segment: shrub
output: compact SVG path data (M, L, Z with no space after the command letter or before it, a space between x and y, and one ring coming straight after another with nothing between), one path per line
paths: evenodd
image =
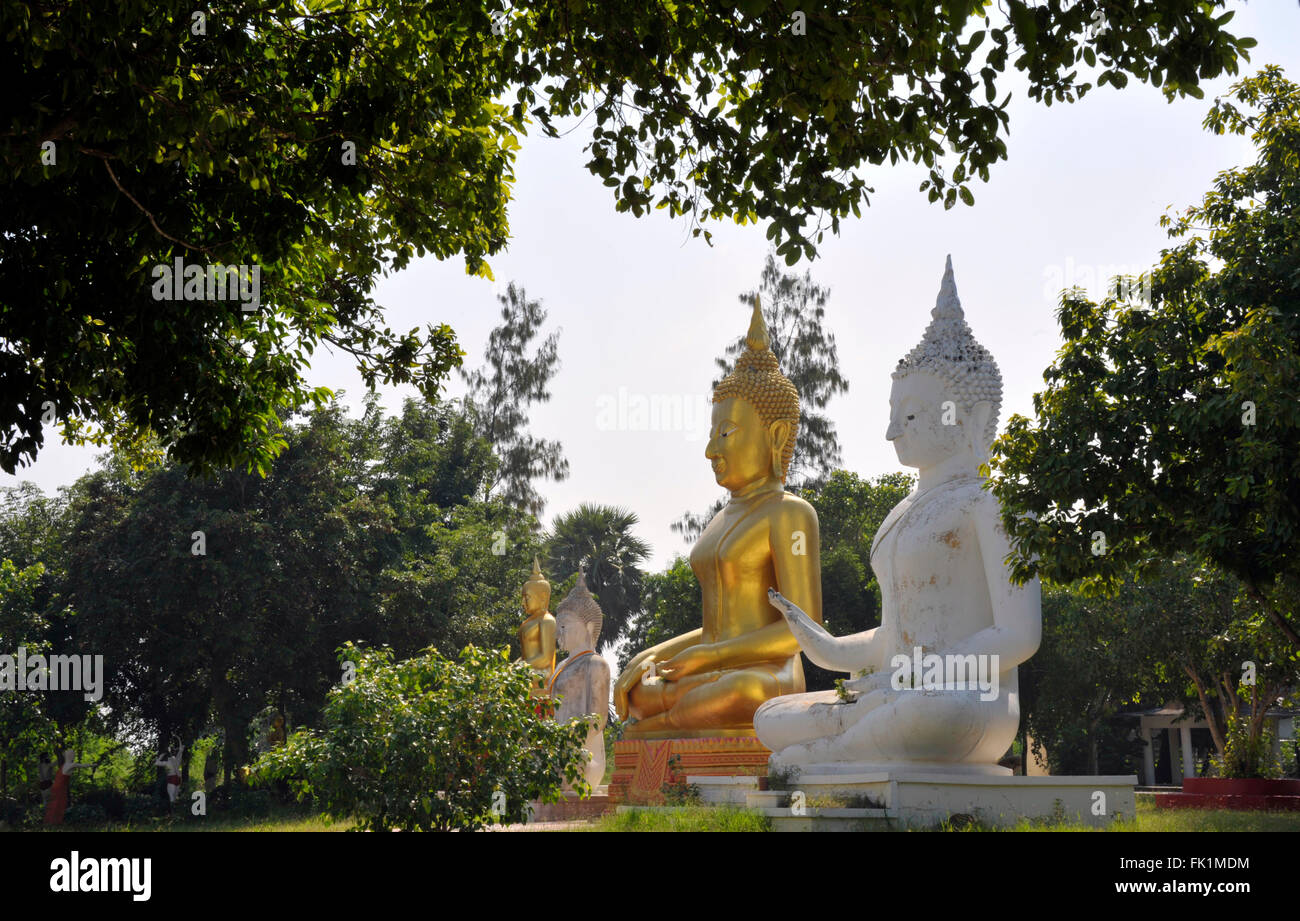
M121 821L125 819L125 797L123 793L112 789L101 789L88 790L79 797L79 802L85 805L96 805L101 807L110 821Z
M273 797L271 791L258 789L251 790L245 789L238 789L233 791L225 804L226 810L233 815L243 817L265 817L271 815L273 804Z
M1273 751L1273 735L1267 728L1263 728L1255 738L1250 737L1248 721L1229 710L1226 721L1224 739L1224 752L1222 758L1214 757L1213 763L1219 776L1225 778L1252 778L1275 779L1282 776L1281 767Z
M526 665L511 662L507 650L492 652L467 647L455 662L430 649L418 657L394 663L391 650L364 651L350 645L341 650L341 658L356 664L354 681L331 690L324 709L322 731L297 731L284 745L262 755L252 772L258 780L285 779L300 797L312 795L325 814L337 819L356 818L358 830L430 830L475 829L497 822L526 820L529 801L557 802L566 779L580 792L590 792L582 774L586 722L577 719L561 725L552 720L553 704L531 699L532 672Z
M104 807L94 803L78 802L68 807L64 817L64 825L101 825L107 823L108 817Z
M0 798L0 822L11 828L17 828L23 824L27 810L19 800L10 798Z
M128 794L123 797L122 810L122 819L127 822L136 822L162 814L163 810L156 796L141 794Z

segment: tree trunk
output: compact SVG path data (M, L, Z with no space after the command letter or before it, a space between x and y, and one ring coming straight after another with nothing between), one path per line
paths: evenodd
M1101 721L1099 717L1093 719L1089 725L1089 768L1091 776L1098 776L1100 772L1099 769L1099 758L1098 751L1097 730Z
M224 676L224 669L213 669L219 677L215 679L213 689L213 701L225 739L225 749L223 755L223 764L226 783L230 784L237 776L234 772L247 761L247 744L245 727L239 725L240 721L235 711L233 692Z
M1219 716L1213 711L1200 676L1185 662L1182 667L1195 686L1199 700L1205 715L1219 759L1223 759L1225 748L1225 729Z

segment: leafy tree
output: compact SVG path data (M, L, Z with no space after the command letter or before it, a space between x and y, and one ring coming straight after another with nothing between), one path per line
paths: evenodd
M1141 752L1140 743L1125 739L1133 725L1116 726L1112 718L1129 704L1145 699L1157 705L1177 696L1167 682L1159 682L1147 656L1154 625L1137 619L1131 624L1124 606L1138 592L1128 591L1122 599L1090 598L1071 588L1049 585L1043 589L1043 640L1037 653L1021 667L1022 744L1032 738L1033 755L1045 757L1053 773L1100 774L1103 758L1108 770L1122 771Z
M57 743L57 726L47 703L52 694L21 693L11 688L0 692L0 798L13 786L23 785L35 779L39 754L44 753L52 757ZM4 654L13 656L23 646L28 657L49 654L52 650L47 637L50 625L36 601L45 570L41 562L19 570L9 558L0 561L0 648Z
M983 0L906 0L886 6L845 5L806 13L791 1L750 0L739 8L632 2L593 4L399 0L376 7L356 0L232 0L206 15L182 1L78 2L0 7L0 75L9 89L0 105L0 156L7 168L0 233L1 384L12 397L0 412L0 466L10 471L39 452L47 402L68 435L134 445L153 431L174 460L202 469L240 464L265 472L283 445L277 423L283 411L328 398L301 373L314 347L331 344L355 356L366 381L413 382L431 399L461 354L445 324L403 334L386 329L371 294L376 279L418 255L463 256L470 271L487 274L486 258L504 247L517 139L531 123L556 136L559 121L592 113L589 170L611 188L618 210L769 222L769 234L788 263L814 253L827 215L833 231L871 192L858 167L910 160L930 168L921 192L947 206L972 200L969 183L1006 155L1007 98L997 102L1009 65L1020 71L1033 100L1071 102L1092 88L1080 65L1098 70L1097 83L1123 87L1130 75L1176 94L1199 95L1198 81L1234 71L1254 42L1227 33L1222 1L1146 0L1121 6L1097 0L1008 0L1006 21ZM195 263L261 267L260 309L247 313L229 299L174 301L162 312L149 296L152 270L179 257Z
M748 0L737 9L695 4L525 4L502 22L522 43L517 115L532 107L548 134L556 133L553 118L595 112L588 168L613 190L616 208L638 215L659 207L699 222L721 218L770 222L768 233L789 265L815 252L827 216L832 232L850 211L856 216L871 191L859 168L911 160L930 169L920 189L933 201L973 203L969 183L1006 155L1007 101L999 86L1010 62L1021 73L1031 100L1073 102L1094 87L1080 72L1096 67L1096 84L1126 85L1129 75L1163 86L1167 95L1200 95L1198 81L1232 71L1254 42L1227 35L1217 4L1151 0L1121 7L1094 0L1052 0L1039 4L1010 0L996 11L984 0L903 0L889 4L838 4L810 10L794 1Z
M542 551L538 522L523 510L498 499L482 500L498 469L492 445L476 434L472 422L454 405L406 401L401 415L368 425L380 433L373 449L380 459L367 473L367 494L386 524L384 529L374 529L368 548L378 556L379 580L375 588L377 635L401 657L414 655L430 645L451 656L468 644L491 649L512 643L520 620L519 592L533 555Z
M534 520L498 503L477 503L453 508L447 512L447 521L430 524L424 535L430 549L427 554L410 554L383 571L379 589L381 635L399 655L412 655L430 645L446 654L470 644L493 648L514 644L521 619L520 591L534 553L540 553L542 545Z
M547 316L539 301L529 301L523 289L510 284L505 294L498 297L502 304L502 324L491 332L481 368L463 375L469 388L465 401L478 435L494 447L499 464L495 474L488 479L484 492L488 498L499 488L498 498L533 514L540 514L545 503L532 485L535 479L542 476L559 481L567 477L569 466L559 442L533 438L526 430L529 405L550 400L549 383L558 368L558 332L551 333L530 357L528 349Z
M284 443L277 424L282 411L327 400L328 390L307 387L302 375L316 346L329 344L354 355L366 382L414 383L431 396L461 355L448 326L401 334L387 329L370 293L379 274L403 267L414 255L464 253L472 269L506 239L502 187L514 141L502 136L492 98L507 87L493 53L465 38L485 13L452 5L366 12L293 2L226 4L195 22L193 4L163 3L8 5L0 13L7 84L0 152L7 168L0 250L0 311L5 339L0 380L12 396L0 411L0 466L9 471L36 456L48 403L67 435L129 446L156 432L176 460L202 470L241 465L265 472ZM258 267L260 275L256 310L243 309L248 300L206 296L156 301L156 266L172 267L178 258L190 264ZM450 63L458 79L398 80L432 59Z
M491 824L526 820L530 801L557 802L565 780L584 792L582 745L588 728L581 719L559 724L529 695L533 678L526 667L511 662L508 651L490 652L468 646L454 662L431 650L419 657L395 662L390 650L364 650L348 645L339 658L356 663L356 679L330 691L321 731L300 731L261 758L254 770L259 779L286 779L301 796L310 795L327 814L339 820L357 819L360 830L475 830Z
M1300 385L1300 188L1300 90L1272 66L1234 85L1231 98L1217 100L1204 122L1211 132L1251 133L1259 154L1255 164L1221 173L1200 205L1162 221L1180 244L1165 251L1149 277L1151 303L1125 303L1123 283L1099 304L1075 290L1064 292L1058 314L1066 344L1045 374L1047 389L1034 398L1035 420L1013 415L995 449L994 465L1002 472L995 485L1015 552L1015 575L1113 587L1132 566L1189 551L1237 577L1282 635L1300 650L1293 609L1300 590L1300 405L1295 398Z
M1296 676L1296 659L1269 634L1263 614L1233 577L1183 557L1151 564L1139 576L1135 569L1110 595L1087 595L1077 587L1049 586L1044 590L1044 640L1023 674L1025 728L1037 745L1046 747L1053 772L1097 773L1127 768L1122 759L1138 757L1141 743L1124 739L1133 726L1112 719L1130 705L1152 706L1179 700L1190 715L1206 718L1217 753L1222 759L1230 727L1240 719L1244 734L1254 744L1263 736L1265 714ZM1252 682L1239 688L1243 676Z
M408 401L399 415L385 420L372 399L360 420L352 419L336 404L284 429L288 445L265 478L236 471L212 478L189 478L180 467L157 467L135 475L118 459L79 482L64 541L69 559L57 590L79 613L71 643L103 653L112 671L108 703L116 730L154 737L161 748L217 728L227 745L222 761L228 772L247 763L250 728L260 712L311 724L338 674L333 652L348 640L384 643L411 654L433 643L450 650L481 640L506 645L517 627L519 574L538 543L536 521L516 510L473 502L494 465L491 452L454 405ZM195 531L202 531L202 553L195 555Z
M43 563L48 577L53 577L59 550L61 530L65 523L68 502L65 489L63 496L46 497L37 485L30 481L23 481L17 486L0 489L0 559L10 559L21 569L38 562Z
M615 642L642 604L644 577L641 565L650 553L650 546L631 532L640 519L628 509L583 503L576 510L557 516L547 540L548 570L559 578L567 578L582 566L586 566L588 586L599 601L604 617L597 648Z

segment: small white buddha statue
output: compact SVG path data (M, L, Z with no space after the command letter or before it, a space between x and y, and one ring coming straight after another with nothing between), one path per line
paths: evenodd
M603 613L585 583L585 570L581 570L572 590L556 609L556 648L568 650L568 656L557 664L548 686L548 694L559 699L554 718L561 723L579 717L594 717L595 721L589 730L584 749L586 760L584 777L594 790L604 777L606 765L604 730L608 718L611 672L608 663L595 649L603 621Z
M1019 722L1017 667L1037 651L1041 633L1040 587L1036 580L1019 587L1011 583L1004 560L1010 551L996 498L983 488L980 472L996 430L1001 394L1001 375L991 355L974 339L964 319L949 258L931 323L919 345L900 361L893 375L887 436L902 464L919 469L918 487L892 510L875 535L870 558L882 592L881 626L859 634L836 638L777 592L768 593L812 662L853 676L837 691L781 696L762 705L753 718L759 740L773 751L769 767L812 773L838 773L902 769L949 773L1006 774L997 764L1015 738Z

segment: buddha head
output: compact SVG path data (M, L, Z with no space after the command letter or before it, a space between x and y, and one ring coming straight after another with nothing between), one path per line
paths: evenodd
M712 428L706 451L719 484L734 493L764 479L785 482L799 426L799 397L796 388L781 372L770 346L770 341L757 296L744 348L734 368L716 387L713 394Z
M573 653L595 648L603 625L603 613L598 603L587 587L585 580L585 568L579 570L578 578L568 595L556 608L557 631L556 642L557 647Z
M955 456L969 454L974 469L986 461L996 431L1002 391L1001 373L991 354L975 340L965 320L957 294L951 260L949 256L931 321L920 343L900 361L892 376L890 423L885 437L893 443L901 464L924 470Z
M531 576L522 588L523 606L526 614L531 617L546 612L548 608L550 597L550 583L542 576L537 558L535 556Z

